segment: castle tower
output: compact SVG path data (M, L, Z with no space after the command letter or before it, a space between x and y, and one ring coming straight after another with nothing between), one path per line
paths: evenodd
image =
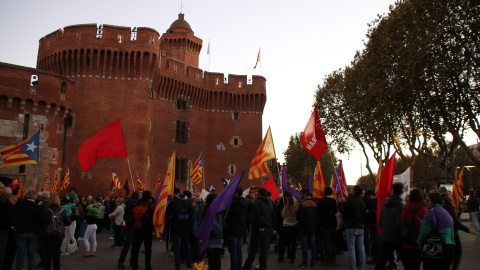
M188 22L184 20L184 14L179 13L177 20L172 23L166 33L163 34L160 40L160 50L165 53L165 56L171 58L176 59L182 62L187 66L199 67L199 56L202 46L202 40L194 36L194 33Z

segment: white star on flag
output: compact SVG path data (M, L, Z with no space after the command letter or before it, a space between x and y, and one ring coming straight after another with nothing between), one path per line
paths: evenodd
M35 150L35 148L39 147L37 146L36 146L34 142L29 143L31 144L27 144L27 148L26 151L30 151L34 152Z

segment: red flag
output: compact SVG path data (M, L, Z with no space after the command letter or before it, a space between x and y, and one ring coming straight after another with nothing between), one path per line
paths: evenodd
M13 181L8 184L8 188L9 187L13 190L14 190L21 186L21 183L18 177L19 176L15 177Z
M386 164L381 176L379 187L377 193L377 226L379 221L381 212L382 205L384 204L388 196L392 195L392 185L394 173L395 157L396 151L390 158ZM381 235L381 229L378 225L378 230Z
M83 172L89 170L96 162L99 157L123 157L128 155L125 147L124 138L119 118L117 120L106 127L92 137L85 140L80 147L77 156Z
M272 200L276 200L280 193L278 188L273 178L273 176L272 174L262 186L263 187L269 192L272 194Z
M308 153L313 156L316 160L320 160L323 153L328 146L325 135L316 107L315 107L302 135L300 141L301 145L305 148Z

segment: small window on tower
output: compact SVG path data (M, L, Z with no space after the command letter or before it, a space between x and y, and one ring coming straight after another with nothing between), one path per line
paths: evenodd
M176 109L179 110L184 111L188 111L189 107L189 103L187 99L180 97L178 97L176 101Z
M96 38L102 38L103 36L103 25L98 25L96 32Z
M76 40L79 41L81 40L81 33L76 33Z
M177 73L177 65L174 65L174 73Z
M137 39L137 27L133 27L131 31L131 35L130 40L132 41L136 41Z
M175 140L178 142L188 142L188 122L179 120L176 120L176 127Z
M240 116L240 112L239 111L235 111L234 113L233 111L233 121L239 121Z
M236 174L236 167L234 165L230 165L229 168L229 174L232 175Z
M122 43L123 39L123 36L122 35L118 35L118 42L121 43Z
M242 86L242 82L239 82L238 85L239 88L243 87Z
M61 85L61 89L60 89L62 94L66 94L66 90L67 86L66 82L62 81Z
M184 181L188 180L188 161L187 157L178 157L177 155L175 162L175 180L178 181Z
M220 84L219 83L219 79L217 77L216 79L216 85Z

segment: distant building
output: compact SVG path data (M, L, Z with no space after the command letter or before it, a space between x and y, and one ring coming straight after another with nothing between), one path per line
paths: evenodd
M81 195L91 194L96 195L99 188L105 195L111 187L111 168L115 170L122 184L133 176L136 187L135 175L137 171L146 189L153 189L158 178L164 179L170 157L176 150L176 185L184 190L191 182L189 174L192 165L203 151L205 186L212 184L220 192L223 178L230 179L244 170L246 183L251 161L262 140L262 117L266 99L266 80L263 76L227 75L199 70L199 56L202 49L202 40L195 36L188 22L184 20L184 14L180 14L162 36L152 28L88 24L68 26L53 32L40 39L36 69L4 63L0 63L0 148L19 142L41 129L40 158L39 164L4 168L0 169L1 180L6 183L17 176L31 188L41 189L42 182L48 177L60 180L68 168L73 184ZM77 157L77 152L82 142L120 117L129 158L100 158L95 166L86 172L82 172ZM261 184L261 179L249 181L248 185ZM117 194L125 194L122 189Z

